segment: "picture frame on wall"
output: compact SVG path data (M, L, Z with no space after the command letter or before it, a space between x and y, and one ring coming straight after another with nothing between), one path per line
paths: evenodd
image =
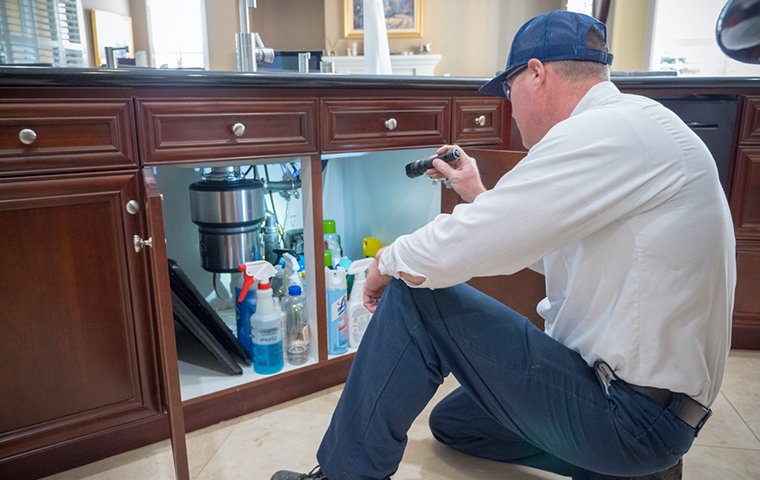
M383 0L384 5L386 26L389 38L417 38L422 37L422 0ZM362 38L364 34L363 27L363 0L344 0L345 39Z
M117 57L122 58L132 58L134 54L134 43L131 17L120 15L106 11L93 9L90 13L95 66L98 67L107 63L105 52L105 47L121 48L126 47L126 50L122 50L115 52Z

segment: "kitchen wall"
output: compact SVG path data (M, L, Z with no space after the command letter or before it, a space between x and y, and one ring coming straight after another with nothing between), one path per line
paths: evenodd
M436 71L437 75L451 74L457 76L491 76L494 72L503 68L511 39L519 26L532 16L561 7L562 0L470 0L466 2L459 0L423 0L423 38L389 39L391 52L418 51L420 43L431 43L432 52L444 56ZM277 50L334 50L339 54L344 54L350 42L344 38L344 0L257 0L258 7L251 11L252 30L259 32L266 45ZM239 28L237 0L207 0L206 14L208 29L210 69L215 70L235 70L234 34Z
M391 53L418 52L420 44L431 44L432 52L443 55L435 73L441 75L488 77L504 67L509 45L517 29L532 16L562 7L564 0L422 0L422 38L389 39ZM252 29L260 33L266 45L275 49L293 51L318 50L333 51L344 56L350 41L344 38L344 0L258 0L258 8L251 10ZM611 68L620 71L648 70L656 0L638 0L634 2L613 2L608 23L611 49L616 58ZM235 70L235 49L234 34L239 30L238 0L206 0L206 14L209 66L211 70ZM88 9L97 8L132 17L135 49L149 51L145 0L83 0L90 55L93 63ZM360 54L363 45L358 41Z

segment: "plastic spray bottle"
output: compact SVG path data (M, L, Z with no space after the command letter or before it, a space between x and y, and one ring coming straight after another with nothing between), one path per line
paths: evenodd
M256 279L259 283L256 292L256 310L250 318L253 350L253 368L255 372L262 374L271 374L280 371L283 367L283 341L282 314L280 310L276 309L269 280L277 271L268 261L260 260L243 264L238 267L240 271L244 272L244 283L238 298L239 303L243 301L249 289Z
M333 269L325 267L327 295L327 306L328 354L341 354L346 352L348 347L348 324L346 290L347 286L346 281L346 270L340 267Z
M256 293L254 289L246 288L246 294L241 297L241 292L243 285L244 275L235 275L239 277L235 286L235 294L238 298L236 305L236 322L237 338L252 359L253 350L250 319L256 309Z
M299 271L300 267L297 258L288 253L284 253L282 256L284 262L283 279L282 278L281 296L287 296L289 286L302 286L301 275L300 277Z
M366 278L366 274L375 259L373 258L364 258L353 262L348 269L348 274L354 275L354 281L348 304L348 314L349 346L352 348L357 348L361 341L371 319L372 315L363 305L363 291Z

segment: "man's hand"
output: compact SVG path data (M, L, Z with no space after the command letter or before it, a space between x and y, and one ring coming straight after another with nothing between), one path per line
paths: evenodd
M482 183L475 159L469 156L459 147L455 145L444 145L437 150L435 154L440 154L455 148L459 149L461 156L451 164L439 159L433 160L433 168L427 170L426 172L431 178L440 180L445 179L449 180L453 189L468 203L473 201L478 195L487 190Z
M391 276L382 274L379 270L379 261L384 249L380 249L377 253L374 262L370 267L365 281L363 295L363 305L373 314L388 283L392 280Z

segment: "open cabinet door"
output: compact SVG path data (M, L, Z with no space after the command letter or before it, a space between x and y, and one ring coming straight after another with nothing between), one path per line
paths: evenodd
M178 361L171 303L167 253L165 246L165 236L162 212L162 198L155 179L148 168L142 170L147 221L150 235L152 248L148 248L149 252L154 313L157 323L157 332L159 341L162 383L164 390L165 404L168 415L176 478L180 480L189 480L189 472L183 412L179 381ZM135 238L136 245L140 244L140 238Z
M539 274L528 269L525 269L512 275L505 276L475 277L467 283L503 303L531 320L534 324L543 330L543 320L536 312L536 306L545 296L545 284L543 275ZM485 187L489 189L493 188L500 178L517 164L527 153L523 151L515 151L467 148L466 153L475 158ZM451 213L457 204L465 202L452 189L442 188L441 212L445 213Z

